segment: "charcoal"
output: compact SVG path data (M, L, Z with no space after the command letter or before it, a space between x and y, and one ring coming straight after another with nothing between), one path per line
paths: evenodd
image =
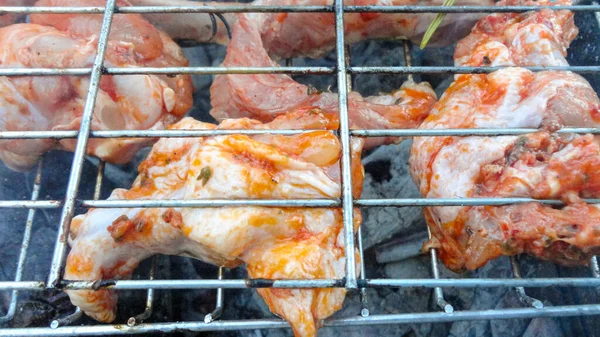
M525 337L543 337L548 336L561 337L566 335L561 331L561 328L559 324L557 324L556 320L544 318L536 318L532 319L522 336Z
M424 232L416 233L412 235L405 237L393 240L379 246L375 249L376 259L377 263L381 264L404 260L406 259L415 257L422 254L422 244L427 241L427 233L425 230Z
M405 141L399 145L381 146L363 159L365 167L365 180L362 197L367 198L415 198L420 197L419 193L409 174L408 160L411 142ZM363 208L364 221L362 226L364 247L369 248L396 235L406 235L425 230L425 226L420 207L405 207L399 208L385 207L379 208ZM382 163L386 163L387 171L381 172ZM389 179L380 179L383 174L389 175Z

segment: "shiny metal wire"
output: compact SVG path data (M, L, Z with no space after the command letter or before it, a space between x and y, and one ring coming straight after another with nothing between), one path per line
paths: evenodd
M466 13L521 12L549 8L554 10L567 9L580 12L600 12L600 5L500 7L456 6L450 7L408 6L344 6L341 0L336 0L332 6L157 6L117 7L114 0L108 0L105 7L0 7L0 13L66 13L103 14L104 18L99 36L97 56L91 68L67 69L0 69L0 76L90 76L90 84L80 129L76 131L52 131L0 132L0 139L77 139L65 200L38 200L40 166L31 200L1 200L0 208L30 208L15 280L0 282L0 291L12 291L12 298L7 316L0 318L0 322L10 320L15 314L19 291L42 291L48 289L96 289L100 288L148 290L145 311L129 320L129 324L66 326L81 315L78 310L49 328L0 329L0 336L66 336L143 334L152 332L211 331L287 328L288 324L278 319L236 320L216 320L225 308L222 294L224 289L239 288L313 288L344 287L350 290L360 289L362 309L355 317L326 320L325 326L338 327L359 325L416 323L521 318L600 315L600 304L543 307L525 293L525 287L600 287L600 276L597 259L591 261L592 270L591 277L567 278L521 278L517 259L512 260L514 279L442 279L440 274L435 251L430 251L433 279L370 279L366 277L362 245L353 234L352 207L450 206L455 205L502 205L535 201L558 206L562 201L524 198L485 198L439 199L412 198L398 199L353 199L350 169L350 140L352 136L371 137L388 136L407 137L424 136L519 135L538 131L533 129L349 130L346 93L350 87L349 74L420 74L487 73L499 69L495 67L412 67L408 57L405 67L352 67L347 63L349 56L344 47L343 13L377 12L384 13ZM100 79L103 74L115 75L148 74L241 74L268 73L336 75L339 89L340 129L336 132L342 143L342 198L337 200L99 200L96 192L93 200L82 200L77 198L86 146L89 138L140 137L194 137L236 134L256 134L267 133L288 135L306 132L311 130L129 130L91 131L90 124ZM63 279L62 273L67 245L63 239L68 232L75 206L104 208L115 207L234 207L249 205L275 207L342 207L347 258L345 279L293 280L229 280L222 277L222 268L215 280L155 280L153 271L149 280L68 281ZM113 15L119 13L237 13L242 12L329 12L335 16L336 38L336 67L293 67L290 61L285 67L232 67L104 68L104 53ZM211 319L200 322L139 323L151 319L155 289L202 289L218 289L216 309L210 315ZM47 280L21 281L22 265L26 257L33 213L40 208L62 208L62 213L51 268ZM365 289L383 287L432 287L435 301L442 311L434 312L378 315L369 313ZM443 287L467 288L488 287L515 287L519 297L529 307L478 311L456 311L443 297ZM600 73L600 66L571 66L567 67L529 67L532 71L549 70L568 70L581 73ZM565 128L558 132L600 134L600 128ZM356 246L360 250L359 278L354 252ZM98 181L101 185L103 169L99 169ZM589 199L589 203L599 203L599 199Z

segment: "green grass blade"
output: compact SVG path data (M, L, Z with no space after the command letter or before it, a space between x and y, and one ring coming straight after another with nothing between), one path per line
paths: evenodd
M421 49L424 49L427 44L445 17L446 13L438 13L434 19L429 26L423 37L420 46ZM451 6L454 4L455 0L444 0L442 6Z

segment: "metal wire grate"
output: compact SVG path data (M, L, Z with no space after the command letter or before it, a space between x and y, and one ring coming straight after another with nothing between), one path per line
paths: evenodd
M395 13L467 13L520 12L549 8L554 10L565 9L582 12L600 12L600 5L558 6L551 7L539 6L480 7L476 6L439 7L419 6L344 6L342 0L336 0L333 6L222 6L117 7L114 0L108 0L105 7L0 7L0 13L63 13L104 14L96 57L91 69L0 69L0 76L90 76L90 83L80 129L76 131L54 131L0 132L0 139L77 138L65 200L38 200L43 164L38 165L31 200L1 200L0 208L29 208L28 215L14 281L0 282L0 291L12 291L7 315L0 317L0 323L14 319L19 291L40 291L48 289L96 289L103 286L118 289L147 289L146 311L129 319L126 325L66 326L83 315L78 309L72 314L52 322L51 327L12 329L0 329L0 336L48 336L140 334L153 332L208 331L284 328L288 324L278 319L240 320L218 321L224 306L223 288L258 288L267 286L258 280L224 280L222 267L214 280L154 280L155 260L148 280L107 280L96 282L63 280L62 274L67 246L65 238L76 206L101 208L128 207L232 207L245 205L283 207L341 207L343 211L346 257L346 276L342 279L275 280L268 286L278 288L344 287L350 290L360 290L362 309L355 317L327 320L324 326L351 326L355 325L442 322L452 321L592 315L600 315L600 304L543 307L542 302L527 295L523 287L567 286L572 287L600 287L600 270L596 257L590 261L592 278L522 278L516 258L511 259L514 279L440 279L435 249L430 251L433 279L366 279L361 230L355 237L352 226L353 207L380 207L478 205L501 205L534 201L529 198L484 198L438 199L411 198L399 199L353 199L350 166L350 136L374 137L379 136L427 136L516 135L538 131L533 129L349 130L347 96L351 75L380 73L403 74L488 73L499 67L411 67L407 52L406 67L351 67L344 41L344 13L369 12ZM309 131L287 130L270 131L252 130L173 130L151 131L142 130L90 131L90 125L101 76L135 74L242 74L265 73L336 75L339 91L340 127L338 133L342 146L342 200L99 200L105 164L99 165L93 201L77 199L86 147L89 138L136 137L191 137L232 134L259 134L264 132L290 135ZM330 12L335 14L336 42L336 67L293 67L290 62L284 67L234 67L104 68L104 55L114 13L222 13L226 12ZM201 322L140 323L151 316L155 289L201 289L217 289L216 309ZM51 268L47 281L22 281L22 274L36 209L62 208ZM433 287L435 300L441 312L370 315L366 291L370 287ZM473 288L478 287L514 287L526 307L483 311L456 311L444 298L443 287ZM600 73L600 66L570 66L566 67L527 67L532 70L568 70L581 73ZM599 128L565 128L559 132L600 134ZM357 246L360 254L360 277L357 277L354 250ZM557 200L535 200L547 204L562 204ZM588 203L599 203L600 199L587 199Z

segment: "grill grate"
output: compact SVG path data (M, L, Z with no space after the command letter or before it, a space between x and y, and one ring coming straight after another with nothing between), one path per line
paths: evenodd
M6 316L0 317L0 324L11 320L15 317L19 291L42 291L48 289L89 289L103 287L118 289L147 289L145 311L129 319L126 325L66 326L83 316L80 310L55 321L47 328L0 329L1 336L48 336L141 334L153 332L212 331L285 328L288 324L278 319L238 320L218 320L223 310L223 288L258 288L267 286L260 280L224 280L222 267L214 280L155 280L156 259L153 260L148 280L107 280L100 282L70 281L61 279L67 245L65 239L76 206L103 208L126 207L230 207L246 205L282 207L342 207L347 261L345 278L312 280L274 280L269 286L280 288L342 287L359 290L362 309L355 317L326 320L325 326L348 326L374 324L427 323L473 320L600 315L600 304L543 307L542 302L527 295L523 287L600 287L600 269L595 256L590 262L592 277L564 278L521 278L518 261L511 257L513 279L470 278L456 279L440 279L435 249L430 251L433 279L366 279L363 255L362 236L360 228L355 238L352 226L353 207L380 207L478 205L501 205L534 201L529 198L487 198L441 199L408 198L402 199L352 199L350 163L350 136L376 137L381 136L428 136L515 135L536 132L533 129L349 130L346 94L350 89L350 76L356 74L429 74L488 73L499 67L411 67L409 55L409 43L405 42L406 67L349 67L350 56L344 42L343 13L363 12L398 13L471 13L522 12L547 8L555 10L564 9L580 12L600 12L600 5L479 7L473 6L440 7L418 6L344 6L342 0L336 0L333 6L169 6L117 7L114 0L108 0L105 7L0 7L0 13L61 13L104 14L97 54L92 68L68 69L0 69L0 76L90 76L90 85L79 131L54 131L0 132L0 139L77 138L65 200L38 200L44 164L38 163L31 200L1 200L0 208L29 208L28 215L14 281L0 282L0 291L11 291L11 299ZM90 131L90 124L101 75L150 74L232 74L270 73L336 75L339 89L340 128L337 132L342 144L342 200L99 200L104 171L104 162L99 164L93 200L79 200L78 195L86 146L89 138L138 137L193 137L214 135L271 133L288 135L311 131L285 130L272 131L250 130L142 130ZM293 67L290 61L283 67L230 67L104 68L104 56L112 19L115 13L236 13L240 12L331 12L335 14L336 40L336 67ZM153 313L154 289L217 289L215 310L207 315L203 322L143 323ZM36 209L62 208L51 268L46 281L21 281ZM422 287L433 288L435 301L442 311L436 312L369 315L366 287ZM457 311L444 298L443 287L471 288L482 287L514 287L519 298L526 307L495 310ZM580 73L600 73L600 66L570 66L566 67L526 67L532 70L568 70ZM600 134L600 128L565 128L559 132ZM355 246L360 252L360 277L356 276ZM561 205L559 200L535 200L546 204ZM587 199L588 203L599 203L600 199Z

